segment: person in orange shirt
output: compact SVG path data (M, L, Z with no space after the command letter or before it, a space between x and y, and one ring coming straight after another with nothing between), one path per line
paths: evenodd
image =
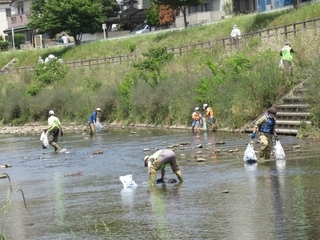
M200 125L202 121L202 116L200 112L200 108L198 107L196 107L194 112L192 114L192 132L193 134L195 129L198 132L196 133L200 133Z
M208 118L210 122L211 126L211 129L213 133L215 130L215 123L214 112L212 108L210 107L209 106L206 102L204 105L203 103L203 109L205 110L205 114L204 116Z

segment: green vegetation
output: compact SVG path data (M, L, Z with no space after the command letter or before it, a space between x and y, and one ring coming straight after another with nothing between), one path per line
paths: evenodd
M0 206L0 210L2 218L1 217L2 221L0 223L0 240L5 240L7 239L4 235L3 233L6 226L5 226L8 215L9 214L11 205L16 193L19 192L21 193L24 205L25 208L27 209L24 193L21 189L17 189L17 190L13 192L12 188L12 184L9 175L5 173L1 173L0 175L0 179L7 178L9 182L9 186L8 193L6 198L6 202L4 206ZM3 215L2 213L3 211Z
M55 70L47 76L46 71L25 72L14 75L0 75L0 118L3 124L20 124L30 121L46 121L48 111L53 108L63 123L76 122L85 124L90 113L97 107L101 107L103 111L101 121L114 121L126 123L144 123L166 125L189 125L192 110L206 102L213 106L216 115L218 128L238 128L253 120L268 107L275 103L295 85L307 78L312 82L317 80L317 74L312 74L312 70L318 73L320 68L317 60L319 55L319 34L314 30L309 30L295 36L290 36L291 46L298 52L294 56L295 76L283 76L278 67L280 50L287 39L280 37L266 39L252 38L248 41L245 48L237 50L224 50L218 45L209 49L195 49L181 56L169 54L165 49L195 43L228 37L233 25L237 24L243 33L291 23L293 18L296 21L306 20L305 15L308 11L308 20L319 17L320 3L316 2L299 8L263 14L237 16L218 23L180 31L159 33L155 35L143 35L120 40L94 42L71 48L34 50L28 51L1 53L0 64L5 65L14 57L19 59L16 67L35 65L39 56L44 57L50 53L62 57L64 61L100 58L108 56L145 53L134 63L127 63L88 68ZM314 119L320 119L320 111L313 111Z

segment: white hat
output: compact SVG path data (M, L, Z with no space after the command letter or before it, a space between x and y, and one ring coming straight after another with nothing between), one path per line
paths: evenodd
M148 155L144 157L144 165L145 167L148 166L147 159L148 161L149 155Z
M195 111L199 111L200 109L201 108L197 107L196 106Z
M235 25L234 24L233 28L237 28L239 26Z
M208 104L206 103L204 104L203 105L203 109L206 109L208 106Z
M101 112L101 108L96 108L96 112L97 111Z
M49 115L54 115L54 111L52 110L50 110L49 113Z

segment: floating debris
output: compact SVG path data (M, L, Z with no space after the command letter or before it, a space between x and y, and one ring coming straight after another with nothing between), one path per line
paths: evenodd
M79 176L83 175L83 172L81 171L77 172L68 174L64 174L65 177L68 177Z

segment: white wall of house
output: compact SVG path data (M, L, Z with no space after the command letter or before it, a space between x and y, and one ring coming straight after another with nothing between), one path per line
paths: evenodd
M6 36L7 35L3 33L4 30L8 28L7 19L6 9L10 9L10 5L11 1L6 1L8 2L2 1L0 1L0 34L3 38L4 40Z
M208 1L204 1L201 5L188 7L186 10L186 15L187 21L191 26L193 25L212 22L221 20L224 15L225 15L222 9L222 7L225 1L221 0L206 0ZM179 27L184 27L184 22L183 13L181 12L179 16L176 17L176 22L175 20L176 27L181 28Z

